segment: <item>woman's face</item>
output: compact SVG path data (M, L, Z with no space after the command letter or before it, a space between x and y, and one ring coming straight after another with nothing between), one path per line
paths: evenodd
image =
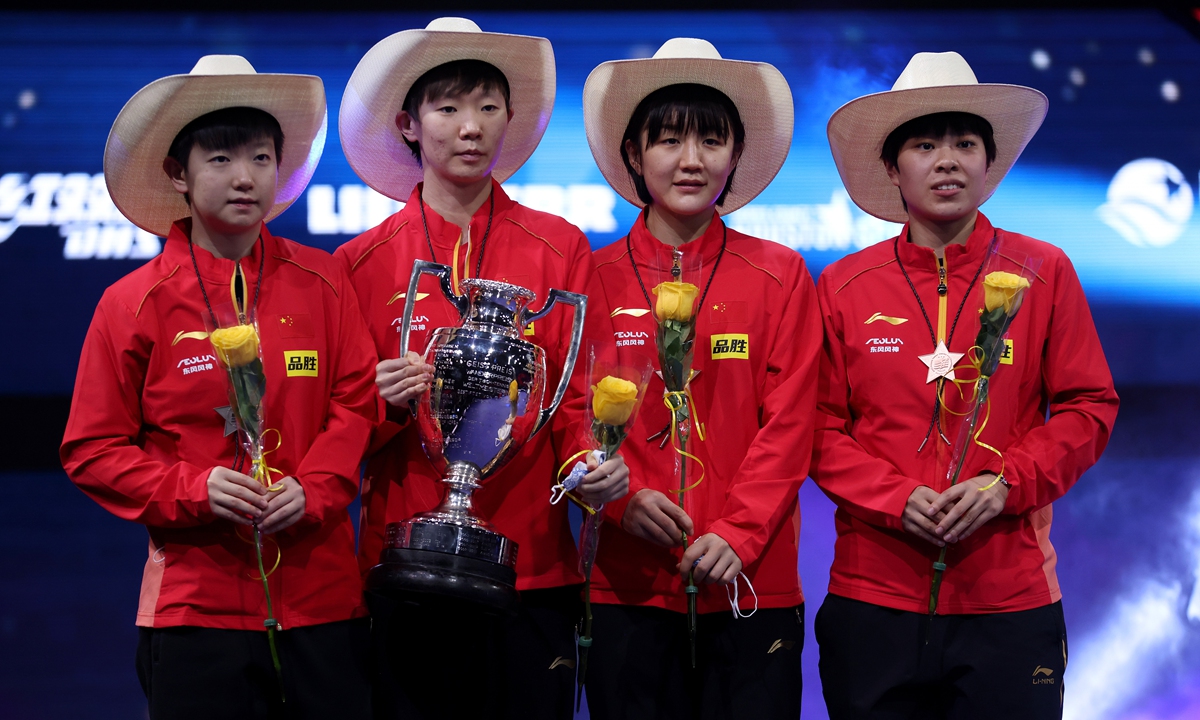
M647 131L643 130L640 139L641 148L635 147L632 141L626 140L626 153L634 170L642 176L651 198L651 204L659 210L681 217L710 212L723 191L730 175L736 167L740 152L731 138L715 134L702 134L696 131L684 133L665 128L660 137L651 142Z

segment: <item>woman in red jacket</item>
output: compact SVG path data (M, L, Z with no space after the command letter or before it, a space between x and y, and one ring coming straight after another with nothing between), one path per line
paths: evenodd
M263 718L284 712L304 718L369 717L369 693L365 669L369 631L354 554L353 528L346 508L358 492L358 466L377 417L373 349L346 274L329 254L270 235L264 223L286 209L304 190L322 149L327 111L322 82L315 76L259 74L240 56L206 56L188 73L151 82L129 101L113 124L105 154L105 174L115 205L136 225L166 239L162 254L105 290L85 340L61 455L66 472L82 490L116 516L146 525L150 542L137 617L140 635L136 664L152 718ZM230 406L230 381L206 330L231 302L239 315L258 320L258 354L265 382L262 404L266 473L256 471L241 449ZM261 533L264 565L256 555L254 538ZM240 347L255 358L254 344Z
M841 177L854 201L869 214L905 225L899 236L841 259L823 271L818 286L826 337L811 476L837 505L837 539L828 596L816 618L822 684L831 718L1059 718L1067 648L1053 548L1049 541L1052 506L1100 456L1115 420L1118 401L1080 283L1066 255L1049 244L993 227L979 211L1043 121L1047 98L1033 88L981 83L957 53L920 53L911 60L891 91L858 98L839 109L829 122L829 140ZM1007 335L1009 346L990 382L989 410L978 443L970 442L959 482L951 487L946 472L960 420L942 405L955 391L952 368L969 377L988 258L995 247L1003 258L1037 257L1042 261ZM944 549L944 573L933 614L931 584Z
M417 293L408 357L399 357L401 314L414 260L432 260L452 267L452 285L473 277L497 280L527 287L544 300L552 287L589 295L584 339L610 350L608 323L586 236L562 218L522 206L507 195L500 184L518 170L536 149L554 107L554 53L546 38L487 32L464 18L438 18L422 29L403 30L378 42L359 63L343 96L339 128L346 157L363 181L382 194L407 203L403 209L334 252L350 274L380 358L375 381L388 409L374 437L364 476L359 556L363 571L380 562L387 525L435 508L446 487L424 452L408 403L426 392L433 370L418 355L436 328L459 325L459 312L443 298L434 278L424 278ZM374 710L377 717L570 718L574 686L574 628L578 617L580 573L565 504L548 503L558 464L574 451L584 413L586 375L581 362L549 431L540 434L472 496L477 514L519 545L516 567L521 604L515 618L491 620L457 608L411 607L368 592L377 657ZM570 343L571 313L558 311L525 327L525 338L545 349L552 388L559 382ZM585 500L599 504L625 495L628 470L618 455L590 473L578 489ZM457 695L462 678L446 670L466 654L482 669L478 694Z
M659 434L630 438L622 447L631 470L630 495L605 509L613 523L602 537L593 576L594 627L586 689L592 718L796 718L800 709L803 602L797 571L798 489L808 472L820 337L814 286L801 256L785 247L729 229L720 216L746 204L767 186L787 156L793 125L792 95L782 75L771 65L722 59L710 42L678 38L665 43L651 59L607 62L594 69L585 86L585 116L592 153L608 181L627 201L646 208L626 237L595 253L598 272L610 305L619 354L655 357L656 324L651 289L662 279L660 258L682 254L681 271L699 258L700 274L681 278L700 288L690 406L694 429L684 457L675 450L661 377L652 378L637 427ZM697 586L698 627L695 666L691 663L686 591L690 571ZM679 497L679 461L699 483ZM685 533L692 543L685 553L680 544Z

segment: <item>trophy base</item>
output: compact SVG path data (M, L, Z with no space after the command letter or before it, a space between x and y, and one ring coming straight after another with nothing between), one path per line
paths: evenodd
M370 570L366 579L366 590L398 601L419 604L429 602L444 606L448 601L488 614L510 615L515 612L520 598L515 588L517 544L471 513L471 493L479 486L480 472L477 466L462 461L449 464L443 481L448 485L447 495L438 508L400 522L388 524L379 564Z
M430 603L443 607L454 603L467 610L494 615L514 615L519 602L519 596L515 588L516 572L510 567L472 557L445 552L407 548L387 548L381 554L381 562L370 570L366 579L366 590L397 601L420 605Z

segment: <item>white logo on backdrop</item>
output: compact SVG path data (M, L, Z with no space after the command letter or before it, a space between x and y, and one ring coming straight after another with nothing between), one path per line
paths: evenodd
M374 227L403 207L403 203L388 198L364 185L349 184L335 188L330 185L311 185L307 191L308 232L315 235L340 234L356 235ZM608 185L588 184L560 185L546 184L506 185L503 190L514 200L530 208L561 216L585 232L611 233L617 230L617 222L613 212L618 198Z
M156 236L133 226L114 206L108 193L103 174L73 173L38 173L31 176L21 173L0 174L0 242L4 242L20 227L39 227L56 226L65 241L63 253L66 259L142 259L154 257L161 251L161 241Z
M752 204L736 211L727 218L730 227L749 235L774 241L799 251L850 251L864 248L897 235L902 225L881 220L865 213L855 206L843 188L834 189L829 204Z
M1175 242L1183 232L1192 215L1194 204L1193 190L1180 170L1168 161L1152 158L1142 158L1124 165L1112 179L1107 192L1107 202L1096 210L1102 221L1135 246L1163 247Z

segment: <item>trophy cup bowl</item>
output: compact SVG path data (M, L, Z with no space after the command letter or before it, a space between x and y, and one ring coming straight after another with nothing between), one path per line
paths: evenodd
M446 487L446 496L438 507L398 523L388 523L380 563L367 572L366 589L402 602L456 603L493 614L511 614L520 600L515 589L517 544L474 515L470 495L518 453L524 444L545 426L563 399L579 352L587 299L584 295L552 289L543 309L534 313L527 308L536 298L532 291L511 284L479 279L462 280L463 295L454 294L447 265L415 260L402 319L400 354L406 354L413 310L420 277L428 273L439 278L441 291L460 313L462 325L433 330L423 360L435 369L430 388L414 403L415 423L425 452ZM524 326L544 316L560 303L574 306L571 342L558 386L549 404L544 402L547 376L544 350L523 338Z

